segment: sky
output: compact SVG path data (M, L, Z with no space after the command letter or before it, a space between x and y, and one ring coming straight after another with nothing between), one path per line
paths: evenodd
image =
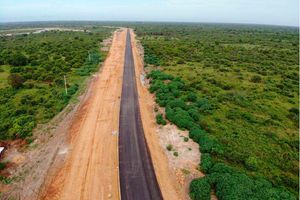
M58 0L0 0L0 22L40 21L73 20L117 21L160 21L183 22L205 22L230 23L272 24L273 25L299 26L299 0L150 0Z

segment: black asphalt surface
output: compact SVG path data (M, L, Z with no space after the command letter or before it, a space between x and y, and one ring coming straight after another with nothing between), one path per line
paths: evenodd
M119 132L119 162L121 197L122 200L162 200L162 196L155 174L151 158L145 139L140 113L137 89L135 75L134 63L131 44L131 37L129 31L127 31L125 58L121 102Z

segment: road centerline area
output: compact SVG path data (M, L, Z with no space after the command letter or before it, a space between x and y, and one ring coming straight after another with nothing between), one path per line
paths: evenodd
M127 30L125 54L121 103L119 125L119 166L121 194L121 200L159 200L163 198L156 178L152 162L145 138L140 113L135 75L134 62L131 43L131 36L129 30Z

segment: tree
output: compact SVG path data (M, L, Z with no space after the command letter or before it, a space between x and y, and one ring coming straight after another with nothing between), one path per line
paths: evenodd
M22 85L23 87L24 79L21 75L16 73L13 73L9 75L8 78L8 82L13 88L17 88L16 89L21 87Z
M191 199L196 200L208 200L212 199L210 197L211 187L209 183L207 178L205 177L203 178L195 179L191 182L190 187L190 195Z
M13 53L15 54L11 54L13 55L9 58L8 63L13 66L22 66L26 65L28 61L26 57L26 56L21 53Z

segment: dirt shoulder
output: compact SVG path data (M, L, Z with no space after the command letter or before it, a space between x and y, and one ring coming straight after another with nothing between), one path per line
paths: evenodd
M67 154L63 160L56 158L54 162L52 172L49 173L46 183L39 196L39 199L119 199L119 193L118 146L118 136L119 118L120 100L124 59L125 41L125 31L118 31L114 33L112 45L109 54L102 67L101 73L97 74L94 81L89 88L90 94L79 109L68 132L68 145Z

